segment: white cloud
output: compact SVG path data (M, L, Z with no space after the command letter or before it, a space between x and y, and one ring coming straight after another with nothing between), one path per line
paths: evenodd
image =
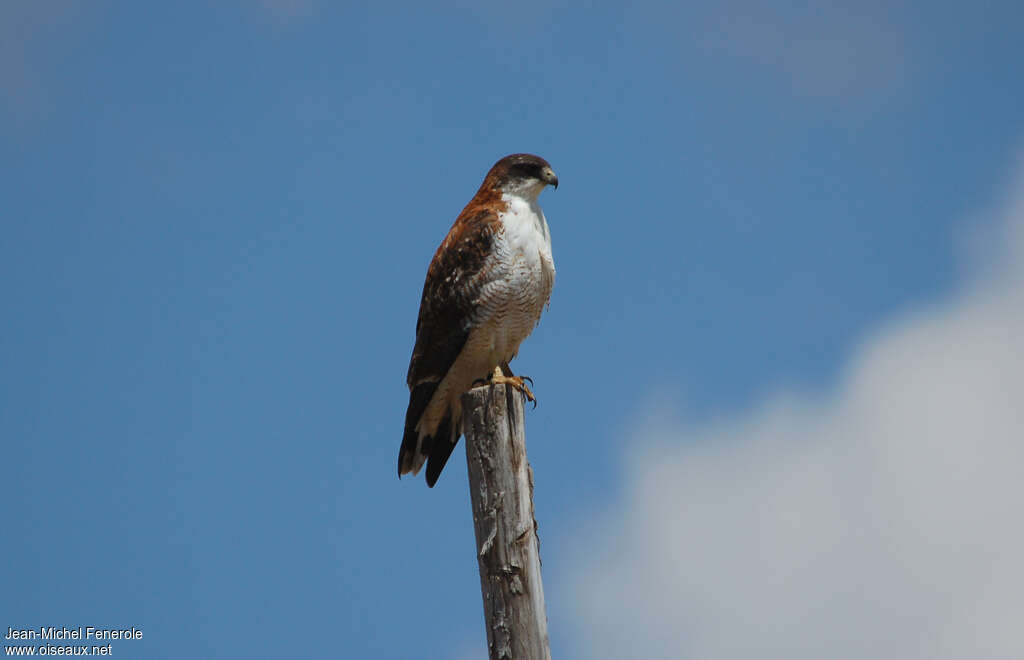
M821 400L783 394L733 419L693 428L684 421L646 429L628 445L645 448L630 463L621 503L582 533L573 555L583 557L569 583L584 654L593 658L783 658L787 660L862 658L1022 658L1024 649L1024 167L1000 220L999 262L946 304L899 318L872 334L854 354L837 390Z

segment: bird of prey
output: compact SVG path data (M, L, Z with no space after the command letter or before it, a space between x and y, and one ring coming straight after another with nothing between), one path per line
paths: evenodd
M410 393L398 463L398 474L417 473L426 461L426 482L432 488L462 433L460 396L480 380L510 384L533 401L533 396L521 377L514 376L509 366L523 341L535 327L550 297L555 275L548 224L537 200L546 185L558 186L558 178L546 160L531 154L512 154L501 159L490 169L476 194L459 215L429 264L418 316L415 344L406 378Z

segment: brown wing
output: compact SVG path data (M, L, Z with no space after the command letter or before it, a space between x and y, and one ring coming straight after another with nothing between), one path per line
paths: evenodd
M464 347L471 329L481 288L488 280L495 265L492 254L495 233L500 225L497 209L492 205L471 204L461 214L438 249L429 267L421 301L416 330L416 340L407 375L410 397L406 415L403 439L398 458L398 473L416 472L434 448L434 437L425 437L422 442L416 427L439 385ZM447 415L433 434L444 441L438 441L439 455L432 479L428 469L428 484L432 486L444 462L440 457L443 452L445 461L459 435L460 422Z
M488 207L460 217L438 249L429 267L424 287L416 328L416 340L407 376L407 383L410 389L425 381L440 382L454 362L467 340L475 311L475 304L482 285L486 283L493 264L490 259L495 230L498 225L497 212Z

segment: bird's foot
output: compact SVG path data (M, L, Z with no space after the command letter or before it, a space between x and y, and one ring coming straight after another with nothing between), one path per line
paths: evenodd
M533 380L526 376L507 376L496 370L488 379L491 384L504 384L509 385L520 392L526 400L533 402L536 409L537 401L529 386L525 383L528 381L533 386Z

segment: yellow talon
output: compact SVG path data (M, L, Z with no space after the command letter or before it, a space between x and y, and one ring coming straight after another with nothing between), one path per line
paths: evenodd
M489 379L492 384L503 384L510 385L521 393L528 401L532 402L536 405L536 399L529 387L526 384L525 380L530 379L517 376L507 376L503 374L500 367L496 367L494 372Z

